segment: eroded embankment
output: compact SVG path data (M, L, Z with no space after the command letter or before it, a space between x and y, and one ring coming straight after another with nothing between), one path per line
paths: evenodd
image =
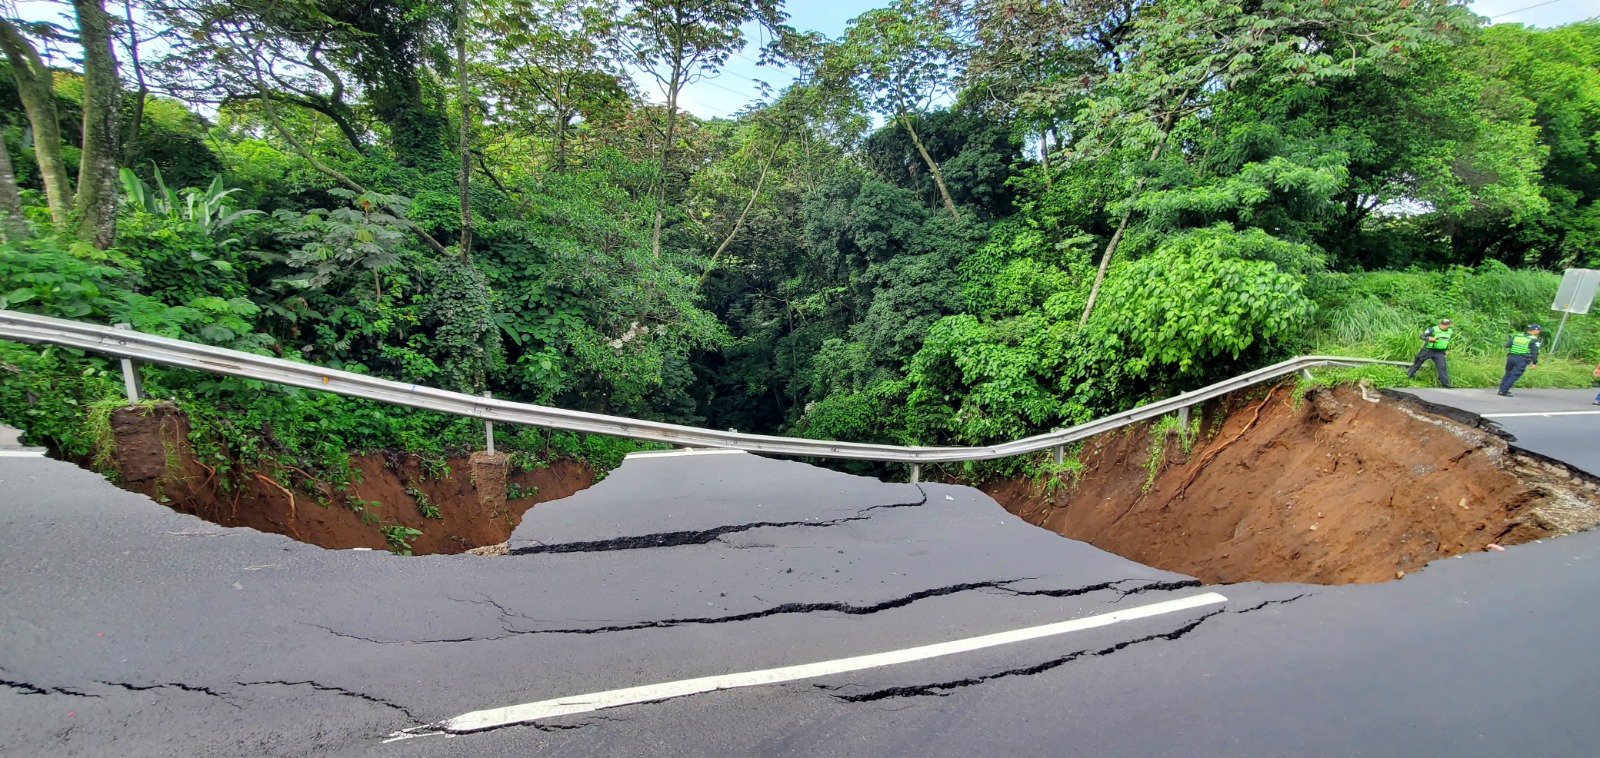
M1463 415L1453 419L1430 413L1415 399L1345 387L1315 390L1301 399L1290 384L1234 395L1213 404L1182 434L1171 424L1145 424L1089 440L1078 454L1082 472L1056 485L1028 480L1001 482L983 488L1011 512L1032 523L1149 565L1194 576L1206 582L1289 581L1331 584L1390 580L1443 557L1575 532L1600 523L1600 480L1514 448L1494 424Z
M334 482L296 467L274 467L257 471L219 471L198 460L189 446L187 417L169 403L115 410L112 416L114 479L122 487L145 494L170 507L224 526L254 528L330 548L404 549L400 540L415 554L454 553L505 542L523 514L537 503L564 498L594 483L594 473L586 464L558 458L543 468L511 470L505 455L489 456L482 453L430 462L411 454L366 453L350 457L348 481Z

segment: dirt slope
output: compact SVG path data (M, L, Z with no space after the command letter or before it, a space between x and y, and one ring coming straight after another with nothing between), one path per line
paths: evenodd
M389 548L382 526L402 526L422 530L411 543L414 554L455 553L505 542L525 512L538 503L563 498L592 485L595 473L584 464L561 458L544 468L507 472L502 456L486 465L483 454L446 459L446 471L424 471L423 461L416 455L372 453L351 456L352 481L343 492L299 469L289 468L248 472L238 486L225 486L217 472L198 461L187 443L188 420L175 406L163 403L150 408L120 409L112 415L119 486L146 494L172 508L224 526L241 526L285 535L327 548ZM423 502L437 509L437 518L424 515Z
M1080 477L1055 489L1027 480L998 483L984 488L1011 512L1035 524L1153 566L1189 574L1207 582L1294 581L1331 584L1388 580L1442 557L1576 531L1600 523L1600 488L1594 478L1515 450L1492 424L1466 419L1467 424L1428 413L1416 401L1343 387L1296 399L1291 385L1231 397L1207 409L1189 454L1175 432L1153 441L1149 424L1089 441L1079 455L1085 467ZM1163 446L1158 469L1146 490L1152 445Z

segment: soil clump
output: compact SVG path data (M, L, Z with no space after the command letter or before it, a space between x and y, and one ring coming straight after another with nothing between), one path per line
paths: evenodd
M1442 557L1581 531L1600 523L1600 479L1519 448L1494 423L1466 414L1437 415L1414 397L1347 386L1315 389L1301 398L1291 383L1232 395L1208 405L1190 431L1150 422L1090 439L1079 452L1082 471L1057 481L1009 480L983 487L1009 511L1032 523L1154 567L1187 574L1209 583L1253 581L1335 584L1392 580Z

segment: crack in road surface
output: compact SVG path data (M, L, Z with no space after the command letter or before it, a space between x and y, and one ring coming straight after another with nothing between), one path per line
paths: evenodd
M657 533L604 540L532 545L509 550L509 555L604 552L627 550L663 548L707 544L717 541L725 535L764 528L827 527L872 519L866 514L870 511L893 508L925 506L929 497L919 486L922 497L919 501L878 505L857 510L856 515L825 520L770 522L755 522L717 527L709 529Z
M409 709L392 701L350 689L321 683L314 680L261 680L257 681L237 681L229 684L235 688L248 688L264 686L309 687L314 691L335 693L339 696L363 700L398 711L414 722L422 722ZM237 708L243 707L231 700L239 692L229 691L222 685L214 687L176 682L159 683L145 685L123 682L99 680L97 683L136 692L142 692L163 689L173 689L215 697Z
M1282 599L1268 600L1262 602L1254 606L1231 612L1239 614L1260 610L1270 605L1287 604L1311 595L1316 593L1301 593L1301 594Z
M343 697L356 698L398 711L414 722L419 723L423 721L402 705L379 697L337 686L324 684L313 680L264 680L230 683L232 688L247 688L263 686L308 687L319 692L331 692ZM228 690L228 686L211 686L190 684L182 682L163 682L147 684L105 680L93 680L97 684L132 692L148 692L168 689L214 697L235 708L245 707L230 699L240 693ZM48 687L10 679L0 679L0 686L20 691L27 695L61 695L74 697L99 699L103 696L76 689L58 686Z
M746 687L781 684L798 680L926 660L1139 619L1226 602L1226 598L1215 592L1155 602L1135 608L1067 621L874 654L721 675L707 676L554 698L470 712L449 719L392 732L386 742L443 734L473 734L522 725L540 726L548 719L606 709L660 703L702 694ZM1180 629L1124 642L1091 654L1108 655L1133 644L1157 638L1178 639L1212 616L1225 611L1219 610L1196 619ZM965 686L1008 674L1004 673L954 684L933 685L929 687ZM1081 651L1061 661L1034 667L1030 671L1042 670L1091 653ZM882 698L906 693L891 692Z
M335 636L383 645L441 644L496 641L524 635L571 634L597 634L682 626L733 623L780 615L826 612L834 612L849 615L868 615L906 606L921 600L964 592L987 590L1019 597L1042 596L1056 598L1079 596L1099 591L1117 592L1118 601L1128 596L1153 591L1184 589L1199 586L1196 581L1167 581L1149 582L1126 590L1117 586L1140 579L1125 579L1068 589L1018 590L1007 585L1038 579L1034 576L1012 579L965 583L921 590L872 604L860 605L838 602L785 603L761 610L723 616L693 617L646 621L606 626L545 629L516 629L507 625L510 619L538 620L520 613L511 612L498 602L486 596L481 600L454 599L458 601L493 606L501 616L502 635L423 639L419 640L371 638L318 624L301 622Z
M395 702L360 692L332 685L327 685L311 680L292 681L278 680L268 680L251 682L236 682L239 686L249 687L263 685L274 685L290 687L307 686L318 692L331 692L343 697L348 697L362 700L386 707L400 712L415 722L423 722L407 708Z
M679 618L594 627L543 629L514 629L504 626L508 618L539 621L523 614L509 612L499 603L487 598L483 601L463 600L458 602L485 603L496 608L502 615L503 635L419 640L381 640L348 633L322 625L308 624L337 636L357 639L376 644L422 644L494 641L522 635L539 634L595 634L681 626L732 623L779 615L821 612L835 612L851 615L866 615L905 606L923 599L982 589L1006 589L1004 585L1034 579L1025 577L1014 579L966 583L922 590L869 605L858 605L836 602L786 603L762 610L724 616Z
M100 696L65 687L42 687L25 682L7 679L0 679L0 686L21 691L24 695L59 695L86 698L97 698Z
M141 685L123 682L96 680L100 684L137 692L143 692L164 689L175 689L186 692L208 695L214 697L235 708L239 709L243 707L231 700L228 693L219 692L209 687L200 685L191 685L179 682L158 683L147 685Z
M1084 649L1030 666L1006 670L992 674L928 684L886 688L859 694L834 694L830 696L840 701L854 703L872 702L894 698L928 697L947 697L955 690L1009 677L1036 675L1052 670L1081 659L1107 656L1132 646L1158 640L1175 641L1191 633L1211 618L1228 613L1239 614L1252 612L1273 604L1287 604L1315 593L1303 593L1292 597L1265 601L1252 607L1236 610L1221 609L1204 614L1172 631L1154 634L1121 642L1101 649ZM816 689L833 692L856 685L837 685L815 684Z
M630 720L597 714L589 714L583 721L571 724L562 724L533 721L495 726L475 731L469 734L480 734L514 728L530 728L542 732L561 732L577 730L594 725L598 722L626 723ZM423 737L432 737L439 736L454 737L460 734L440 727L443 722L434 722L395 731L386 735L383 744Z
M870 702L894 698L922 697L926 696L947 697L951 690L978 685L998 679L1019 676L1029 676L1046 672L1083 658L1109 655L1133 645L1160 639L1171 641L1187 635L1207 620L1225 612L1219 609L1203 615L1172 631L1130 640L1099 650L1081 650L1031 666L1006 670L993 674L929 684L887 688L861 694L831 696L840 701L854 703ZM827 691L835 691L840 687L820 684L813 687Z

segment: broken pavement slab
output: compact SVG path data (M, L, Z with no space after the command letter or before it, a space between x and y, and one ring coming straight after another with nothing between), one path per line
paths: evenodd
M32 729L0 729L0 743L33 754L100 748L116 731L95 727L126 712L152 712L176 742L203 751L225 744L229 729L213 735L218 706L242 729L258 731L316 703L328 714L318 745L364 745L373 717L389 711L389 732L488 706L630 685L879 652L1086 616L1101 610L1193 591L1193 580L1146 567L1027 526L973 490L945 485L892 485L791 462L732 455L682 459L666 471L655 461L629 462L580 497L534 509L511 544L535 549L520 555L395 557L381 552L332 551L249 530L221 528L171 511L61 462L27 460L27 480L0 515L0 570L30 580L0 585L0 602L23 611L2 619L4 680L18 684L0 697L85 699L67 741L55 744ZM313 743L277 739L267 753L291 754ZM199 696L209 703L190 718L178 704ZM329 725L349 709L350 734ZM539 550L540 545L589 546Z

